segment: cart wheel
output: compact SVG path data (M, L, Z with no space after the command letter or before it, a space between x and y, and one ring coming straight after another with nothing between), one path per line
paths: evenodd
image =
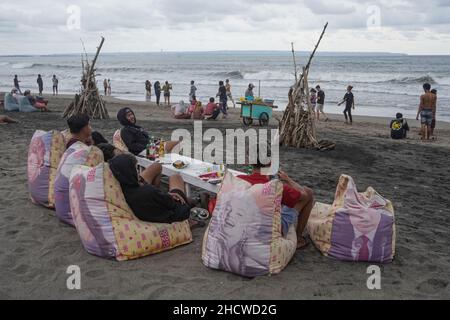
M269 116L268 114L264 112L265 113L261 113L259 120L260 126L268 126L269 124Z
M252 125L253 121L253 119L249 117L244 117L243 120L243 122L245 126L249 126Z

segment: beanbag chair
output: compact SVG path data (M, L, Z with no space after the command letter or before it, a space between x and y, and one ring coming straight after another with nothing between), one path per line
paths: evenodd
M363 193L358 193L355 183L350 176L342 175L339 180L333 205L317 203L310 217L307 228L310 236L315 245L324 255L345 261L355 261L379 263L391 263L395 255L395 242L396 232L394 210L391 202L383 197L370 187Z
M29 99L27 97L23 96L18 98L19 102L19 111L28 113L31 112L37 112L40 110L37 108L33 107L30 103Z
M123 141L121 137L121 131L120 129L116 131L113 136L113 143L114 147L123 152L129 152L128 148Z
M55 204L54 187L58 165L65 151L65 144L61 133L55 130L48 132L38 130L34 134L29 147L28 158L28 186L32 202L45 207L53 209Z
M77 165L85 165L90 167L94 167L103 162L103 153L96 147L92 146L88 146L81 142L76 142L66 150L60 162L57 172L55 183L55 208L57 217L62 221L73 226L73 219L70 211L69 194L69 180L72 169Z
M72 171L70 182L70 201L74 222L85 249L91 254L105 258L111 258L120 261L135 259L168 250L192 242L192 235L188 221L171 224L159 224L143 222L136 218L126 202L119 183L114 177L107 163L103 163L93 168L82 166L76 166Z
M72 138L72 133L71 135L70 130L67 129L61 132L61 133L63 136L65 144L67 145L67 144Z
M5 94L5 95L4 105L5 111L10 112L19 111L19 105L15 98L10 94Z
M287 238L283 238L281 232L281 203L283 188L282 182L275 180L263 185L263 184L253 186L249 183L234 176L230 173L226 173L209 226L204 236L202 258L204 266L230 272L247 277L252 277L280 273L287 265L296 251L297 239L294 224L290 227Z

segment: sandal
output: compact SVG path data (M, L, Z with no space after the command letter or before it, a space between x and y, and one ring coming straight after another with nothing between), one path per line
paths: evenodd
M196 208L191 209L190 215L190 219L203 222L209 219L210 218L210 214L208 210L201 208L196 207Z

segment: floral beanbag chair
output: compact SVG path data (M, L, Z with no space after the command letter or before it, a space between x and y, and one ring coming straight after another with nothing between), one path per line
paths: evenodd
M70 181L70 201L73 220L82 241L84 248L91 254L106 258L111 258L121 261L134 259L168 250L192 242L192 235L188 221L171 224L159 224L143 222L136 218L127 204L119 184L106 163L102 163L95 167L77 166L72 170Z
M54 208L55 203L54 190L54 185L58 166L63 154L65 151L65 147L64 140L60 132L54 130L49 132L39 131L41 130L35 132L31 141L28 154L28 165L27 169L28 173L28 186L32 202L39 205L49 208Z
M339 181L333 206L317 203L310 217L307 228L311 238L317 248L325 255L341 260L380 263L388 263L392 261L395 255L395 243L396 233L394 211L391 202L380 195L372 188L368 188L366 192L358 193L355 183L351 177L342 175Z
M121 137L121 131L120 129L116 131L113 136L113 143L114 147L123 152L129 152L128 148L123 141Z
M84 165L93 167L104 161L101 150L93 146L88 146L81 142L76 142L66 150L60 162L57 172L55 183L55 204L56 214L61 221L73 226L72 216L70 211L69 192L69 180L72 169L77 165Z
M283 238L281 232L281 203L283 188L282 183L275 180L266 184L254 185L235 177L227 172L217 199L217 203L209 226L204 237L202 259L205 266L230 272L247 277L252 277L280 273L287 265L292 258L296 250L297 242L295 227L291 226L287 238Z

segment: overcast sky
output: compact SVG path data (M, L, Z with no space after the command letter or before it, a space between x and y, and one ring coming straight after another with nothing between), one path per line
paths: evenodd
M7 1L3 0L0 4L0 54L43 54L80 52L80 37L84 40L88 51L95 49L101 35L106 37L104 52L176 51L245 50L289 50L292 40L298 50L311 50L325 22L329 21L329 29L321 47L321 51L356 51L393 52L415 54L450 54L450 0L375 0L371 1L341 0L132 0L84 0L80 1L52 0L27 0ZM77 29L77 10L67 13L71 5L77 5L80 10L80 30Z

